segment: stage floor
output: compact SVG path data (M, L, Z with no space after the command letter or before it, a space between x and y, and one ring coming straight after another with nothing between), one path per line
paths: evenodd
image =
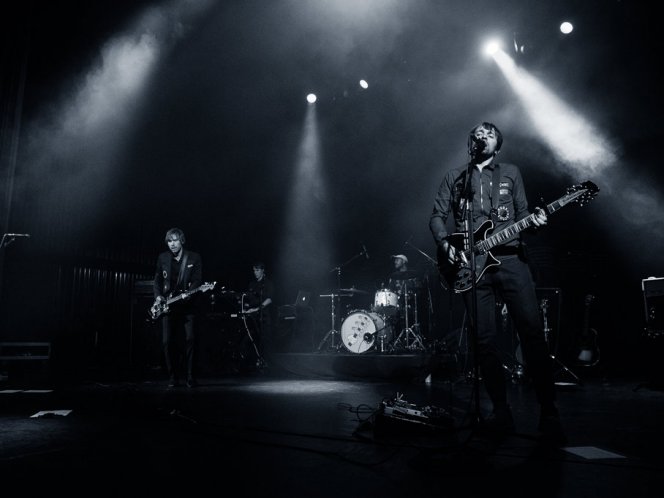
M479 437L471 422L476 411L472 377L443 375L439 370L423 378L431 359L424 355L387 356L326 354L286 354L277 358L280 364L259 372L202 377L198 388L168 388L165 378L136 380L90 379L59 385L0 386L0 468L4 488L29 497L40 493L96 496L169 495L186 492L193 496L206 492L243 497L268 496L362 497L483 496L498 493L513 497L661 496L664 480L662 417L664 413L663 392L637 380L586 378L578 385L558 389L559 405L569 442L562 448L551 448L538 439L536 402L529 382L510 384L510 396L518 432L498 442ZM480 413L488 414L484 395L480 396ZM358 375L363 364L366 377Z

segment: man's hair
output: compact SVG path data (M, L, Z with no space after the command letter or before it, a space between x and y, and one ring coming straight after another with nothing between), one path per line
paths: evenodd
M170 228L166 233L165 237L165 241L167 244L169 240L174 236L178 238L183 245L186 241L185 235L184 233L181 229L177 228Z
M473 147L472 138L476 130L480 128L484 128L492 130L496 136L497 144L496 151L500 151L503 141L503 137L501 132L495 124L488 122L482 122L471 129L468 135L468 146L469 150Z
M258 262L253 263L252 268L259 268L265 270L265 266L263 262L258 261Z

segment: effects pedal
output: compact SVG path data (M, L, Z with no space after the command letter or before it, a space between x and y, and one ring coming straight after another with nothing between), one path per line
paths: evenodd
M397 393L397 395L394 399L382 401L379 407L376 421L378 428L392 428L397 430L402 433L407 432L416 432L429 433L437 431L441 429L451 429L454 425L454 421L451 415L443 409L433 406L419 407L402 399L402 394Z

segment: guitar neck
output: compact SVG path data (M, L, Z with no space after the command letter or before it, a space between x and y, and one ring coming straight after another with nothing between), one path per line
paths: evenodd
M167 304L169 305L180 300L188 298L188 297L197 292L201 290L201 289L202 288L199 287L186 291L170 298L167 300Z
M483 240L478 242L475 246L478 251L482 252L486 252L497 246L509 241L516 235L522 231L533 226L536 214L534 213L518 221ZM563 207L567 203L561 198L545 206L545 210L547 214L551 214Z

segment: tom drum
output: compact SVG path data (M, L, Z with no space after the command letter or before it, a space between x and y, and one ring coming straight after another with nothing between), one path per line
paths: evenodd
M384 288L378 290L375 294L373 311L374 311L386 316L392 316L396 314L398 310L398 294L388 289Z

